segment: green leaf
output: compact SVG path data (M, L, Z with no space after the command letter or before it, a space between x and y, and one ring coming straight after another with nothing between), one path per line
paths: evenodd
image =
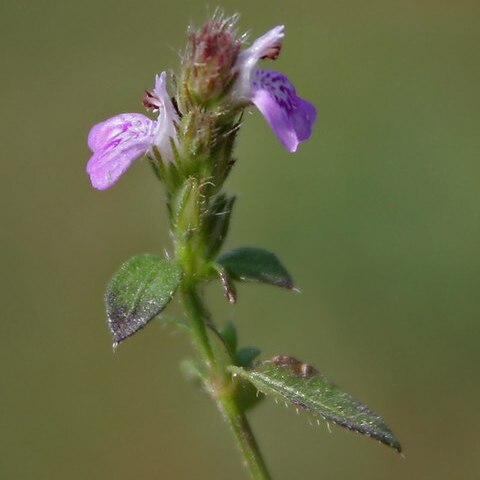
M235 326L233 322L229 321L220 328L219 332L231 354L234 355L237 349L238 342L237 331Z
M228 233L233 206L235 201L235 197L228 197L224 194L219 194L214 199L208 210L205 220L204 233L207 246L207 256L210 258L214 258L218 253Z
M206 374L197 362L191 359L184 359L180 364L180 369L186 379L190 381L197 386L199 386L207 382L207 378Z
M234 279L238 280L262 282L290 289L294 288L293 281L288 272L273 253L263 249L251 247L243 247L223 253L218 259L218 263L226 269Z
M261 352L258 348L254 347L243 347L236 352L235 357L235 364L244 367L249 367L255 359L259 356Z
M313 414L319 415L325 419L346 428L374 438L400 452L402 447L382 418L369 409L366 405L360 403L342 391L312 367L292 357L284 355L279 355L270 360L259 363L253 369L247 370L240 367L228 367L232 373L250 381L255 387L266 395L270 394L288 402L296 407L301 408Z
M172 298L175 291L179 285L182 277L181 269L176 262L151 254L143 254L134 257L127 261L113 277L107 287L105 298L108 322L109 326L114 338L114 346L121 342L142 328L153 318L161 312Z
M239 406L244 413L252 409L260 403L266 396L260 391L250 382L240 377L238 377L235 382L235 398Z

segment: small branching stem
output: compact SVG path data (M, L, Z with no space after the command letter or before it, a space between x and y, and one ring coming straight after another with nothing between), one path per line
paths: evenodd
M195 284L185 282L181 292L182 302L191 325L192 336L198 351L208 370L209 386L209 391L215 400L220 411L229 425L238 447L243 457L245 465L253 480L267 480L271 479L248 421L238 404L235 397L230 375L217 359L209 339L206 326L206 311L203 305Z

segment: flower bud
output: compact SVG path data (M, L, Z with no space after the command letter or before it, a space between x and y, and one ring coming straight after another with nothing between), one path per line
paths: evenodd
M183 83L190 100L194 103L206 106L213 104L226 94L233 83L236 75L234 68L237 60L241 45L240 41L236 37L234 28L236 17L224 18L217 15L210 20L198 31L190 31L189 36L189 43L184 61L183 78Z

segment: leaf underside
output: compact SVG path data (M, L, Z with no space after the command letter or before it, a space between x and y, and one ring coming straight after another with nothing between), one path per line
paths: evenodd
M401 452L401 446L399 442L381 417L376 414L367 406L355 400L348 394L342 391L312 367L292 357L284 355L280 355L270 360L259 363L253 368L247 370L240 367L229 367L232 373L250 381L258 390L267 395L272 395L285 401L312 414L321 416L326 420L375 439Z
M176 262L151 254L143 254L134 257L124 263L108 284L105 297L108 324L114 339L114 345L118 344L145 326L148 322L162 311L172 298L175 291L179 285L182 277L181 269Z
M293 280L276 255L264 249L252 247L243 247L223 253L218 259L218 263L223 266L232 277L237 280L262 282L290 289L294 288Z

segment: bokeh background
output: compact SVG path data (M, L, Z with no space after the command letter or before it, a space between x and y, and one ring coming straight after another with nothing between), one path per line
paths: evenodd
M479 5L477 1L229 0L218 3L228 12L241 12L240 26L254 38L273 26L285 22L288 35L276 67L289 75L302 95L317 104L320 118L312 139L294 155L285 152L257 111L246 116L237 151L238 163L227 186L239 196L228 246L257 245L274 250L289 268L302 292L300 296L266 286L241 286L238 306L228 307L216 285L207 294L217 319L237 322L243 344L260 345L265 357L288 352L314 365L384 416L403 443L405 458L371 440L337 428L311 427L305 417L266 400L250 417L275 479L471 479L480 477L479 293L480 269L480 129ZM0 478L16 480L151 479L244 479L239 458L227 431L209 399L180 377L178 363L192 352L188 339L154 323L112 353L102 302L105 282L124 260L138 252L161 252L169 246L161 192L146 162L138 162L114 188L106 192L93 191L85 173L87 133L92 124L119 112L142 111L141 96L159 70L177 66L188 22L200 23L215 6L196 1L126 0L43 1L3 0L0 4L1 255L2 318L0 322Z

